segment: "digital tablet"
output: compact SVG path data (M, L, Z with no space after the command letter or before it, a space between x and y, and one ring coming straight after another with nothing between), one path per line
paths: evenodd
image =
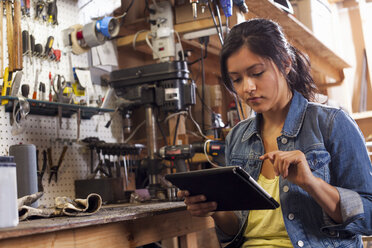
M279 207L279 203L260 186L248 173L238 166L229 166L217 168L170 174L165 175L165 178L181 190L188 190L192 196L201 194L206 196L207 201L213 201L217 202L217 211L244 210L274 209Z

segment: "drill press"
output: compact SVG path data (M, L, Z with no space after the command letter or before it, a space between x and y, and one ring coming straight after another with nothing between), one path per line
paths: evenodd
M156 139L156 125L154 113L154 109L156 108L167 113L172 112L177 112L185 110L191 105L194 105L196 101L195 94L195 83L189 78L189 72L186 61L170 61L166 62L125 69L114 71L110 74L110 86L115 89L117 96L123 99L120 109L133 109L144 105L145 109L146 130L147 138L147 157L144 162L149 178L149 190L152 197L156 199L157 191L162 190L158 176L161 172L162 168L161 159L158 155L158 151Z

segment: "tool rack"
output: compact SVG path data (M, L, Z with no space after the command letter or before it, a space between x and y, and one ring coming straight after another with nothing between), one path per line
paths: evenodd
M62 117L69 118L80 109L81 111L81 119L91 119L92 116L101 113L110 112L114 112L114 109L110 109L95 107L86 106L74 104L61 103L55 102L43 101L30 99L26 99L30 105L30 114L34 115L53 116L58 116L58 108L62 106ZM0 100L3 99L10 100L8 104L4 106L6 112L12 112L13 108L14 100L18 100L18 97L2 96Z
M95 136L107 142L123 142L123 135L120 115L113 115L114 110L95 107L27 99L30 104L30 113L24 121L24 129L23 133L16 135L12 132L12 126L10 122L12 117L13 103L17 98L8 97L9 101L5 107L0 106L0 154L6 155L11 145L22 143L27 144L34 144L41 152L52 146L54 162L55 164L64 145L70 145L59 173L58 183L52 182L48 183L49 172L47 167L43 180L44 194L38 204L49 207L54 205L54 197L59 196L75 197L74 181L85 178L90 172L90 155L89 148L81 145L76 139L78 126L76 113L80 110L81 117L80 132L80 139L87 137ZM54 74L66 75L68 80L72 79L69 59L71 55L72 66L86 69L89 65L87 53L80 55L69 54L69 50L63 48L61 31L69 26L79 23L78 4L76 0L58 0L58 25L50 25L40 20L34 19L37 0L31 0L32 7L30 17L21 19L22 31L26 30L35 37L37 43L45 44L49 36L54 36L54 47L62 50L61 60L57 62L41 57L24 54L23 59L23 74L21 85L30 84L30 92L33 92L33 83L35 79L35 72L38 68L38 81L46 83L46 92L49 92L49 82L48 75L50 71ZM106 86L94 85L96 95L105 96ZM58 120L58 108L62 108L62 126ZM2 43L5 52L7 42L5 32ZM109 128L104 127L110 119L114 119ZM4 56L4 68L8 63L8 56ZM39 164L42 164L42 156L39 156ZM4 15L3 27L6 28Z

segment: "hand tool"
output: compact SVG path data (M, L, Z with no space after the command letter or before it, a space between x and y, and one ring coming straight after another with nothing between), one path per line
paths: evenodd
M22 77L23 75L23 71L18 71L15 76L13 82L11 86L11 91L10 96L15 96L13 97L17 96L17 95L19 91L20 86Z
M3 42L3 2L4 1L0 0L0 42L1 40L0 45L0 78L3 78L3 72L4 60L4 56Z
M77 113L77 139L78 141L80 136L80 132L81 116L81 108L78 108Z
M44 191L43 185L42 182L43 176L45 172L47 165L47 151L45 150L43 150L43 163L41 169L39 166L37 167L38 183L38 187L39 191ZM38 159L37 160L38 162Z
M42 57L43 55L43 53L44 49L42 44L38 43L36 44L35 45L35 49L34 54L38 57Z
M52 75L50 71L49 74L49 79L50 83L49 90L49 101L51 102L53 101L52 92L53 84Z
M13 31L13 22L12 9L12 5L11 1L5 1L6 14L7 32L7 37L8 57L8 62L9 72L13 72L14 70L14 63L15 65L14 56L14 43L13 38L14 40Z
M22 33L22 45L23 55L27 55L30 51L28 50L30 49L29 46L29 41L30 37L29 36L29 32L27 30L23 30Z
M59 62L61 58L61 50L59 49L53 49L53 56L54 54L53 59L57 62Z
M20 0L14 0L14 69L17 70L22 70L23 66L23 60L22 51L23 51L22 47L21 26L21 5Z
M39 19L43 11L45 5L44 1L40 0L38 0L36 4L35 13L35 19Z
M37 98L38 83L38 79L39 71L40 70L36 69L35 74L35 78L34 87L32 99L36 100Z
M30 46L29 48L31 52L31 55L35 55L35 39L33 35L31 34L30 33L29 46Z
M8 70L10 69L7 67L6 66L5 71L3 81L2 93L0 94L3 96L9 96L11 91L12 77L12 72ZM2 100L1 103L3 105L7 104L10 101L6 100Z
M58 163L57 165L52 165L52 161L53 161L51 156L51 148L48 148L48 156L50 156L49 161L50 168L49 185L50 183L51 182L53 175L56 183L58 182L58 173L63 161L65 155L68 148L69 147L65 145L63 148L62 152L59 158Z
M56 99L54 99L58 102L62 102L63 92L66 86L66 81L64 77L59 74L56 74L51 82L52 87L54 92L55 92Z
M57 15L58 11L57 7L56 0L53 0L48 2L47 11L48 18L48 23L55 25L58 25Z
M54 42L54 38L53 36L49 36L46 43L44 51L45 57L50 58L52 53L52 47Z
M23 16L31 17L30 16L30 0L21 0L21 11Z
M41 82L40 81L39 88L39 100L44 101L45 101L46 97L45 99L46 88L45 84Z
M30 89L29 85L27 84L23 84L21 87L22 96L26 98L28 98L29 93Z

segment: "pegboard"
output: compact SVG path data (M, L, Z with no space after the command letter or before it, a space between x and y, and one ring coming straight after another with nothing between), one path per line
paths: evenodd
M12 145L21 143L26 144L34 144L39 151L39 167L43 162L42 152L50 147L52 151L53 164L57 164L61 152L64 145L69 146L62 165L58 174L58 183L53 182L48 183L49 175L49 170L46 171L43 178L44 194L38 203L49 207L54 205L54 198L60 196L75 197L74 181L77 179L84 179L90 173L90 152L85 146L77 142L66 142L66 140L75 140L77 136L77 119L76 114L69 118L62 118L62 124L60 128L58 117L43 116L35 115L28 115L26 119L22 124L23 132L17 135L12 134L13 127L10 125L11 113L5 112L4 106L0 106L0 156L8 155L9 147ZM33 57L30 59L27 54L23 56L23 75L21 84L29 84L30 88L30 93L29 98L32 94L35 80L35 73L36 69L41 70L37 81L46 83L46 96L49 92L49 71L53 75L58 73L64 75L67 80L71 80L71 68L68 49L64 49L61 37L61 31L79 22L78 13L77 1L71 0L57 0L58 12L58 25L51 25L33 18L35 14L35 5L36 1L31 1L30 18L22 17L22 30L28 30L30 34L34 35L36 43L46 44L47 39L50 35L54 36L54 41L53 48L57 48L62 50L61 62L49 61L44 59ZM106 113L94 116L89 120L81 120L80 129L80 139L93 136L98 138L107 142L123 142L121 119L120 115L115 115L109 128L104 127L110 119L112 114ZM71 54L72 66L88 68L88 54L83 54L78 56ZM96 95L103 95L107 89L103 87L95 85ZM8 62L6 50L6 35L4 32L4 68ZM6 21L4 15L4 25L3 29L6 30Z

